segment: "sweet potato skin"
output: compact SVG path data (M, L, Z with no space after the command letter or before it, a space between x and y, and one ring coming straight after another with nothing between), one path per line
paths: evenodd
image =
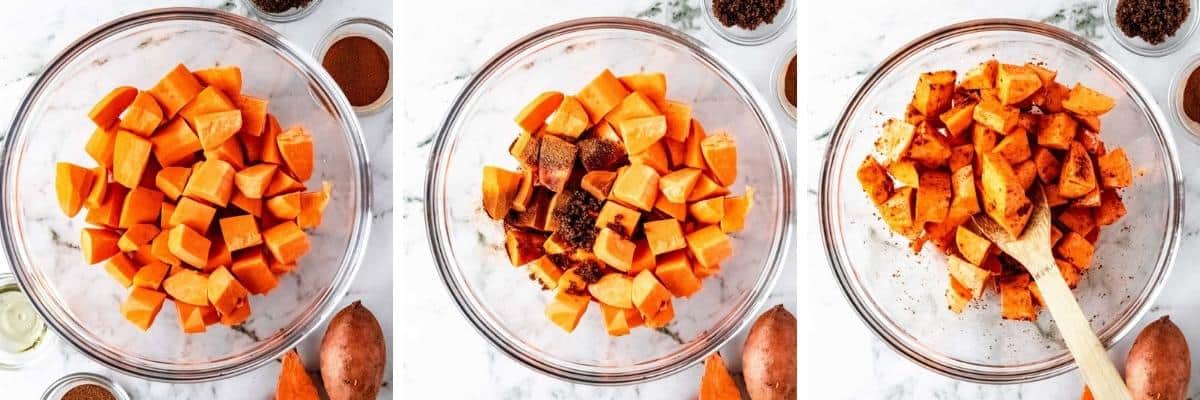
M796 375L796 318L781 305L777 305L758 317L753 325L746 339L742 355L742 367L746 388L752 400L793 400L797 398Z
M322 340L320 350L320 367L323 384L330 400L359 400L376 399L381 386L388 357L384 336L378 321L358 300L340 311L332 318Z
M1191 371L1189 352L1185 337L1178 327L1165 316L1143 328L1130 349L1125 366L1125 379L1133 399L1138 400L1182 400L1187 398L1188 383Z

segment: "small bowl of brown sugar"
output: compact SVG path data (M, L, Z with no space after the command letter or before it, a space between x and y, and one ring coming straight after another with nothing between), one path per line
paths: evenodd
M314 56L331 76L348 100L356 113L361 116L372 114L387 107L392 99L392 28L383 22L367 18L352 18L337 23L329 30L315 48Z
M272 22L281 23L296 21L309 15L321 2L321 0L242 0L242 3L251 10L254 15L261 19Z
M783 33L794 17L797 7L794 0L700 0L709 26L721 37L733 43L746 46L760 45L769 42Z
M41 400L131 400L127 392L112 380L98 374L81 372L67 375L52 383L42 395Z
M1123 47L1132 52L1143 56L1156 57L1167 55L1181 48L1197 28L1197 4L1199 0L1106 0L1104 11L1111 36Z

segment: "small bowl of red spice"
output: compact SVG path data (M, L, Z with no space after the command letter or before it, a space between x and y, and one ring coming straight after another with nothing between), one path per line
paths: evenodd
M109 378L97 374L81 372L67 375L52 383L42 395L41 400L130 400L131 398L125 390Z
M242 0L243 4L252 11L253 14L261 19L272 22L281 23L296 21L309 15L321 2L321 0Z
M733 43L746 46L754 46L766 43L776 38L783 32L793 19L797 8L794 0L701 0L708 24L719 36Z
M335 24L325 35L315 48L314 56L331 76L349 101L356 114L362 116L372 114L385 108L390 104L392 97L392 28L383 22L367 18L351 18Z
M772 85L776 93L776 98L780 106L794 122L796 119L796 113L798 101L797 94L797 49L795 44L793 43L776 62L772 76Z
M1169 95L1169 104L1177 121L1190 135L1193 140L1200 140L1200 55L1194 55L1186 62L1176 74L1171 83Z
M1106 0L1105 5L1105 14L1110 33L1118 44L1136 54L1151 57L1160 57L1174 52L1182 47L1194 32L1198 24L1197 10L1198 0Z

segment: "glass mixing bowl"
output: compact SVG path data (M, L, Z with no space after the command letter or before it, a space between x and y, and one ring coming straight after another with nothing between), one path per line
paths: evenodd
M1074 293L1102 343L1110 347L1129 331L1153 302L1170 269L1177 249L1183 211L1182 177L1169 124L1148 91L1093 44L1066 31L1042 24L1017 20L979 20L948 26L921 37L892 54L868 77L850 101L832 137L821 175L820 222L830 265L849 302L864 321L883 341L913 362L951 377L977 382L1010 383L1044 379L1070 370L1074 364L1048 314L1044 311L1036 323L1000 320L998 297L991 291L960 316L948 311L943 294L948 284L944 256L930 246L918 255L910 251L906 240L890 232L857 182L855 169L871 149L885 119L903 115L921 71L952 69L962 72L991 57L1011 63L1040 62L1058 71L1058 80L1067 86L1080 82L1115 98L1117 107L1102 117L1102 137L1110 147L1124 147L1135 169L1135 184L1122 192L1129 214L1119 222L1102 230L1093 265Z
M701 43L677 31L649 22L623 18L588 18L553 25L521 38L487 62L469 81L453 103L434 143L426 183L426 223L433 253L448 290L467 319L502 352L537 371L566 380L599 385L625 384L663 378L695 363L717 349L756 316L780 270L792 225L792 184L785 147L768 102L754 88ZM689 299L675 300L676 320L663 331L640 328L621 338L608 337L597 306L593 303L573 334L567 334L542 316L550 296L529 280L526 269L512 267L505 253L502 223L490 220L481 208L481 174L483 165L517 166L506 150L519 129L512 119L527 101L546 89L573 93L606 67L619 75L643 70L665 72L668 78L668 97L693 104L693 114L709 132L725 130L736 138L739 154L739 176L732 192L743 193L746 186L754 186L755 200L744 231L734 236L735 255L722 265L722 274L705 280L705 288Z
M349 104L328 74L305 52L261 24L228 13L200 9L174 8L147 11L116 19L88 33L61 52L32 85L15 114L0 162L0 188L2 195L0 227L7 256L22 287L55 332L87 356L119 372L159 381L199 381L220 379L246 372L272 359L293 346L332 313L358 270L370 222L370 184L367 157L358 123ZM102 266L88 266L82 261L77 241L85 225L82 217L64 218L54 199L54 164L59 160L94 166L82 148L94 127L86 115L92 104L118 84L148 88L180 61L195 69L224 63L241 66L245 92L269 99L272 111L285 126L302 123L315 138L315 173L307 185L318 188L322 181L332 181L335 189L321 226L310 234L312 248L295 273L286 275L269 295L252 297L253 316L237 330L217 325L202 334L182 334L174 305L165 304L153 327L145 334L123 319L118 307L128 291L110 279Z

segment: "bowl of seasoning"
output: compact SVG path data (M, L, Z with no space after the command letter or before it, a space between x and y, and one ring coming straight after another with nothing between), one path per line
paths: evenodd
M1200 140L1200 55L1195 55L1188 60L1172 80L1169 95L1169 103L1177 122L1187 130L1193 140Z
M796 118L797 101L797 50L794 43L779 59L776 63L773 73L772 85L775 90L776 98L783 109L794 122Z
M392 32L391 27L377 20L366 18L351 18L335 24L325 35L315 48L314 55L338 85L358 115L369 115L386 108L392 99Z
M1169 54L1181 48L1197 28L1197 0L1105 0L1104 5L1110 33L1121 46L1132 52L1143 56L1158 57Z
M241 0L244 5L251 10L254 15L264 20L272 22L280 23L296 21L309 15L320 4L322 0Z
M131 398L125 390L112 380L100 375L92 373L73 373L65 376L52 383L42 395L41 400L130 400Z
M15 276L10 273L2 273L0 277L0 368L9 369L18 369L38 359L55 341L55 336L49 333L47 326L38 314L29 300L21 291Z
M733 43L746 46L753 46L766 43L781 35L793 18L797 8L794 0L700 0L709 26L721 37Z

